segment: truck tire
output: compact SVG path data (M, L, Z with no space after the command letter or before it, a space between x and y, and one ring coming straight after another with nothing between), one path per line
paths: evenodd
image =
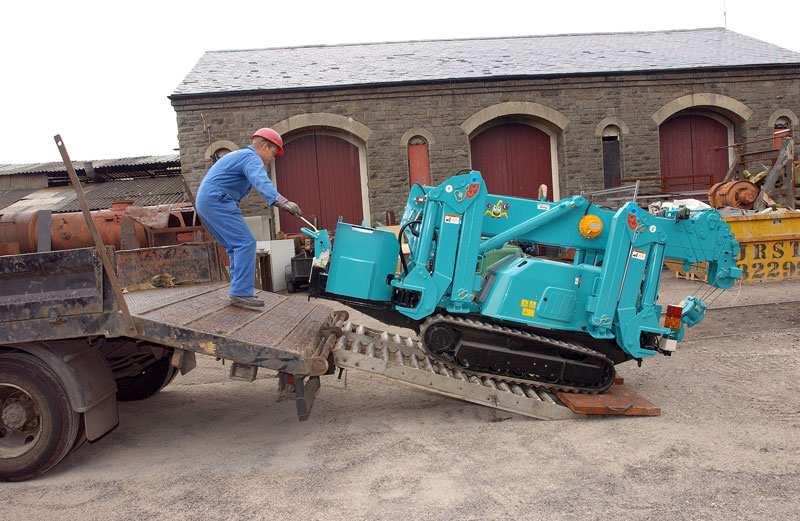
M57 375L43 362L32 355L14 352L0 354L0 481L22 481L41 475L59 463L76 445L80 432L81 416L72 409L64 387Z
M170 364L170 356L164 356L145 368L141 373L135 376L116 379L117 387L117 399L120 401L135 401L147 399L156 394L173 380L177 374L177 370Z
M72 454L82 447L88 440L86 436L85 423L84 415L82 413L80 416L79 427L75 439L71 448L68 454Z

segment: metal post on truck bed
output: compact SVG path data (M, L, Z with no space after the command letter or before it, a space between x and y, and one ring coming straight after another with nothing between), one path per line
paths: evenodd
M62 138L58 133L54 138L71 183L77 195L77 199L87 227L91 234L99 257L112 288L120 312L123 316L129 332L139 334L128 307L113 265L97 228L92 218L85 194L76 173Z

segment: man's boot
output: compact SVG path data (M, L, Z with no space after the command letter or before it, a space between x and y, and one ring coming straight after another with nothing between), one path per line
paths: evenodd
M260 311L264 309L264 301L256 297L252 296L230 296L230 303L234 306L257 311Z

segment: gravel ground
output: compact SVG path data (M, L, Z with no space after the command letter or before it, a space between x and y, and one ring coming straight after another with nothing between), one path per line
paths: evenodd
M87 445L42 479L20 484L0 484L0 520L111 520L280 519L289 515L308 520L411 519L572 519L576 520L797 519L800 501L800 306L800 283L747 286L722 296L704 323L693 329L674 356L647 360L641 369L630 363L619 367L626 383L663 408L661 418L596 418L551 422L495 414L483 407L430 394L351 370L345 383L328 376L308 422L297 423L292 403L276 403L276 380L265 373L253 384L228 381L225 368L207 357L198 357L199 367L148 401L121 404L121 426L99 442ZM698 284L669 280L662 294L666 301L695 290Z

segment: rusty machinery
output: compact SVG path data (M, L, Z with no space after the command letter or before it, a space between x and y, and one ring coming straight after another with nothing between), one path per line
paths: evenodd
M112 203L111 209L91 211L91 216L105 244L116 249L128 249L186 243L203 239L203 229L191 204L164 205L144 207L134 206L129 200ZM39 251L63 250L92 246L93 241L81 212L53 213L47 210L27 210L13 213L0 214L0 254L33 253Z
M756 140L733 145L736 154L736 158L722 181L711 186L708 192L709 204L715 208L730 207L734 208L762 210L766 208L779 206L794 209L796 205L794 170L794 140L783 131L770 138ZM756 143L770 140L774 144L772 149L753 152L743 152L744 145Z
M715 208L730 207L744 209L752 209L755 202L758 197L760 190L754 183L747 180L732 180L716 183L710 188L708 194L709 204Z

